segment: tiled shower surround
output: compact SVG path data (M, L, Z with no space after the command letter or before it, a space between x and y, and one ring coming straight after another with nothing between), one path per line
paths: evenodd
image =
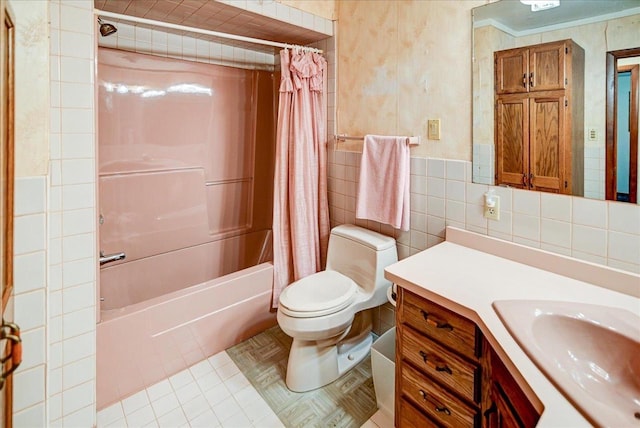
M640 218L636 205L478 184L471 183L471 162L466 161L411 157L411 231L403 232L379 223L355 218L356 194L361 154L353 152L329 151L329 198L332 226L344 223L354 223L397 238L400 260L443 241L446 226L454 226L482 234L608 266L640 273ZM487 220L483 216L484 193L491 189L500 197L500 221ZM374 330L380 335L394 324L393 314L391 305L383 305L374 319Z

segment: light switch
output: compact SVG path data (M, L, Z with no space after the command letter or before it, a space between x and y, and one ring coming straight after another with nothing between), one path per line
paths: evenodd
M440 119L430 119L432 120L428 120L428 139L435 140L440 140Z

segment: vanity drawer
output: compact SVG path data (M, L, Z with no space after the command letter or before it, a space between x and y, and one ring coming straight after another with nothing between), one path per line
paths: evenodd
M408 401L402 397L400 400L398 415L399 413L397 428L415 428L438 427L438 425L427 417Z
M464 355L474 359L480 357L481 345L480 335L477 329L475 323L434 303L430 302L403 289L403 298L402 311L400 320L419 331Z
M479 366L467 361L429 339L407 327L403 330L404 334L402 342L402 357L427 374L461 395L465 399L479 403L481 393L480 389L481 371Z
M401 369L401 395L407 398L439 424L446 427L480 427L480 416L479 411L463 403L450 393L445 390L416 370L404 363Z

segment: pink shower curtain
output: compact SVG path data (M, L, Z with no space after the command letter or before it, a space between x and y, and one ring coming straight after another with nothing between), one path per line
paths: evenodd
M272 306L277 308L280 292L292 282L319 271L324 268L330 228L327 195L326 158L326 115L324 103L324 83L326 60L317 53L285 49L280 52L282 74L281 79L277 130L274 196L273 237L274 249L274 284Z

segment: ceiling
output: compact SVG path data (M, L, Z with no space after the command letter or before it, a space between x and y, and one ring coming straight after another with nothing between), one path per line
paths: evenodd
M306 45L330 37L325 34L291 24L218 1L206 0L94 0L95 8L104 11L127 15L207 30L284 43L302 45ZM250 49L273 53L275 48L266 46L196 34L195 37ZM167 29L163 30L181 35L185 32ZM106 22L119 22L119 19L105 18ZM147 28L154 28L154 26L135 24Z
M545 27L560 25L566 25L570 22L583 20L592 22L603 19L605 15L640 13L640 0L560 0L560 6L542 11L532 12L530 7L516 0L502 0L475 8L473 12L475 24L490 21L499 24L512 34L518 35Z

